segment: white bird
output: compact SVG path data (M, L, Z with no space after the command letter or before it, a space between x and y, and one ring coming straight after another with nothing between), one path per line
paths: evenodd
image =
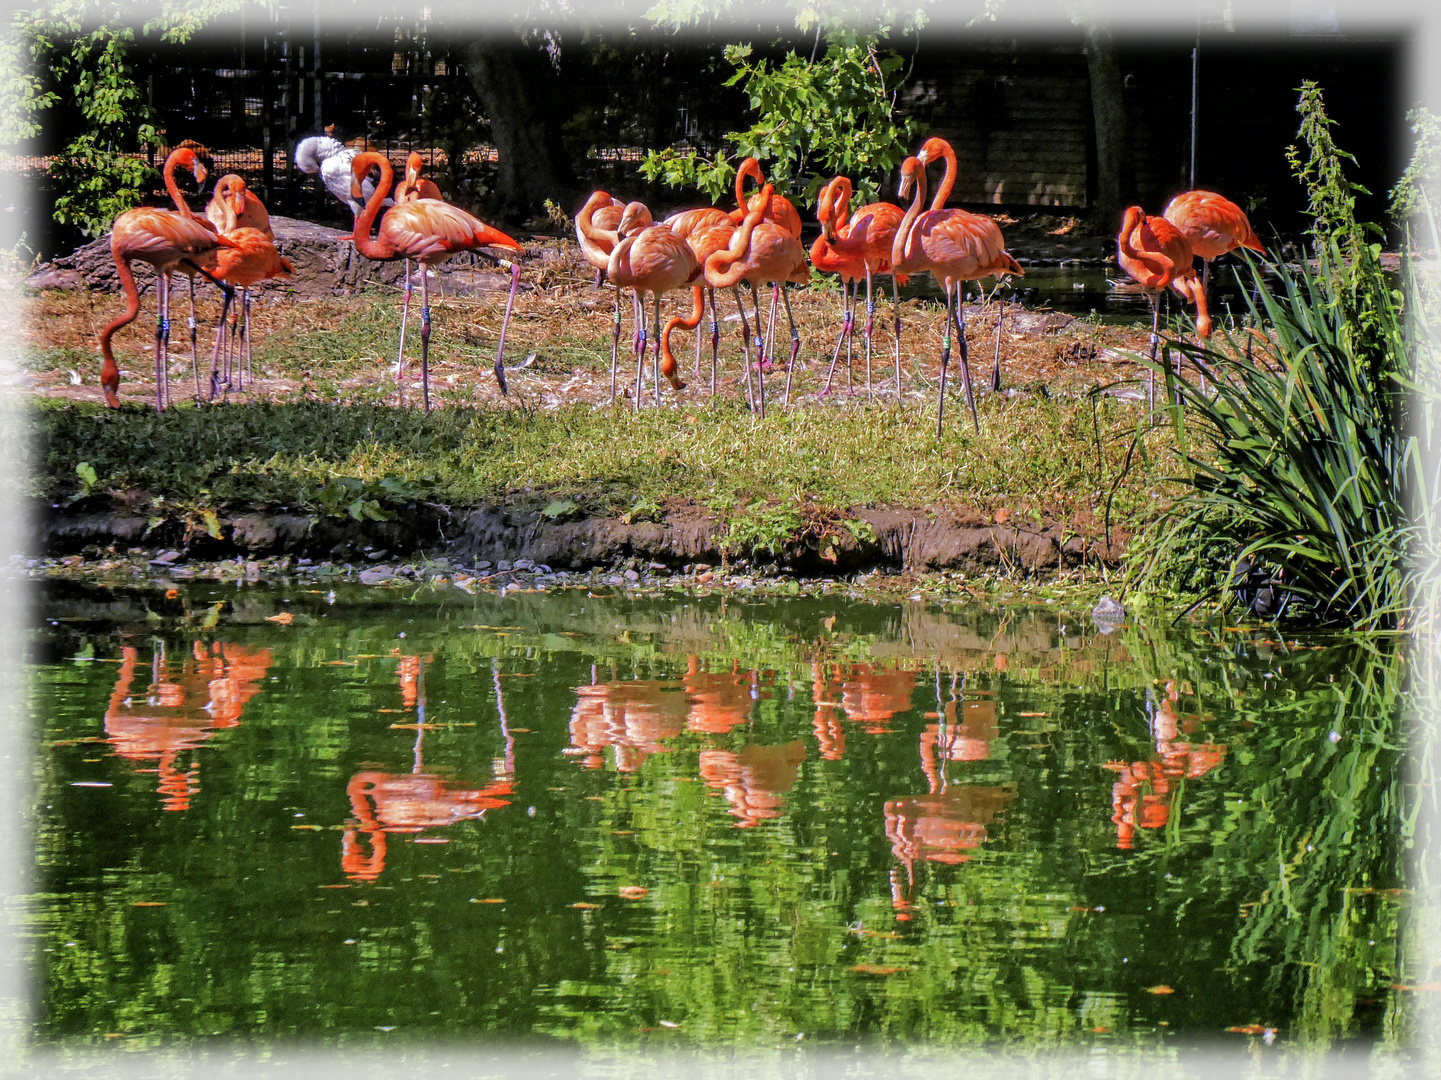
M294 157L295 166L303 172L312 175L319 174L326 189L358 215L365 204L354 199L351 193L352 163L357 151L327 135L306 137L296 145ZM374 182L367 178L362 185L363 196L367 199L374 189ZM394 202L387 198L381 205L390 207Z

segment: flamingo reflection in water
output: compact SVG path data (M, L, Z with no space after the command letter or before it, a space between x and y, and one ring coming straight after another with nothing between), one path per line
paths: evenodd
M150 680L143 697L133 691L138 667L138 649L125 645L116 685L103 720L107 736L117 755L131 761L158 761L158 771L163 810L186 811L199 790L199 756L185 770L176 766L183 751L198 749L217 731L238 726L245 704L261 691L272 658L269 650L248 650L236 644L195 642L177 671L161 642L152 657Z
M726 735L738 726L748 723L755 700L769 696L769 690L762 690L762 675L755 671L740 671L739 661L733 661L729 672L712 672L703 669L699 656L690 656L684 681L687 707L686 730L703 734ZM773 682L774 675L770 673L767 685Z
M1198 718L1178 716L1179 691L1174 683L1169 683L1151 718L1150 725L1156 748L1154 758L1145 761L1109 762L1102 767L1119 773L1113 788L1113 812L1111 819L1117 828L1117 848L1125 850L1132 849L1137 828L1160 829L1166 825L1181 793L1180 780L1201 778L1224 762L1226 746L1217 744L1194 744L1178 739L1183 730L1188 734L1196 729Z
M515 784L514 740L508 728L498 666L492 668L496 700L505 747L503 758L493 761L494 781L480 788L471 788L424 770L423 739L428 726L425 717L424 664L427 658L402 655L398 672L404 706L416 710L413 768L409 773L362 771L354 775L346 786L354 817L342 834L341 868L352 881L372 882L384 871L387 834L413 834L483 817L486 811L509 805Z
M909 711L912 707L911 697L916 681L916 672L899 668L888 668L868 663L851 664L841 688L841 703L850 721L860 725L867 734L885 734L891 731L890 721L899 712Z
M699 773L707 785L722 794L730 804L729 812L738 819L737 828L755 827L762 821L779 817L783 804L782 796L793 788L800 764L805 760L805 745L797 739L780 745L750 745L737 752L711 749L699 754Z
M575 688L578 698L570 720L571 743L570 754L582 756L582 764L588 768L600 768L604 761L603 750L614 746L616 767L622 772L635 772L650 755L670 751L661 741L680 735L685 726L688 706L682 685L674 680L637 679L584 685Z
M945 768L950 761L986 761L998 730L994 700L966 700L960 697L953 679L950 698L935 715L939 722L924 727L919 740L920 765L929 785L927 794L887 801L884 807L886 836L891 842L894 856L904 865L904 881L898 869L891 872L892 902L899 921L910 920L916 886L915 861L953 865L964 863L988 838L987 828L1017 794L1010 786L951 785Z

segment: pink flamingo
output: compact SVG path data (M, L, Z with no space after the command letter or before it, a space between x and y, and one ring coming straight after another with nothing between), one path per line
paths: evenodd
M947 160L947 178L937 193L937 203L955 180L952 175L953 150L941 139L930 139L919 155L907 158L902 166L899 193L903 199L913 185L916 192L894 237L891 261L894 273L907 274L927 271L945 287L947 308L939 377L940 387L936 437L942 433L945 386L950 353L950 330L953 322L958 333L964 392L978 435L979 426L970 377L961 285L964 281L1005 274L1024 274L1022 267L1005 251L1001 232L992 219L957 209L945 209L935 205L923 214L920 209L926 194L925 164L938 152Z
M619 241L611 253L607 266L607 277L618 289L631 288L643 321L645 307L642 293L651 293L655 299L654 329L656 338L655 389L656 406L660 403L660 377L663 373L677 391L685 386L678 376L676 362L661 340L660 303L662 293L686 286L701 273L690 245L665 226L653 224L647 207L636 201L626 206L617 229ZM646 345L642 327L637 355L636 409L640 409L643 390L643 371Z
M188 266L207 271L215 267L218 249L234 246L232 241L219 235L210 223L195 216L185 203L174 176L180 165L190 168L198 184L203 183L207 172L189 148L179 148L170 153L162 170L166 186L178 209L173 211L142 206L122 213L112 225L110 246L127 304L123 313L101 330L98 343L102 358L101 384L107 406L117 408L120 375L112 350L113 334L136 318L139 312L139 293L130 265L136 258L151 264L157 273L157 321L155 337L156 389L156 411L163 411L168 395L169 280L174 271L188 272Z
M219 258L216 275L221 282L241 286L241 300L231 318L229 341L225 348L226 358L225 383L229 389L232 370L232 351L237 341L243 341L246 377L251 378L251 337L249 332L250 286L272 277L289 277L295 269L275 248L268 213L262 202L250 191L242 177L228 173L218 181L212 198L206 209L207 217L219 232L240 246ZM211 400L219 393L218 358L224 333L226 312L233 297L233 290L223 283L224 300L211 374ZM242 312L244 316L243 329L239 326Z
M490 247L524 251L516 241L453 205L437 199L420 198L392 207L380 221L378 239L372 240L369 234L382 202L393 184L393 170L390 162L383 154L367 151L356 155L352 163L353 195L359 196L362 182L373 167L380 170L381 180L357 217L352 238L357 251L366 258L378 261L413 258L425 270L445 261L458 252ZM428 300L428 275L422 275L422 377L424 409L429 412L428 373L428 348L430 333L430 312ZM512 263L511 287L499 339L495 373L502 394L507 393L502 361L504 338L520 277L519 263Z
M759 336L760 322L756 283L785 282L808 283L810 274L805 251L797 237L783 227L763 219L773 195L773 186L768 184L762 190L760 201L754 202L726 248L715 252L707 258L704 269L707 284L713 288L735 288L743 279L751 289L756 323L758 348L764 348ZM792 334L791 363L787 378L786 403L788 407L791 380L790 373L799 348L799 340L787 294L782 293ZM759 414L764 419L764 373L762 363L757 365L759 380ZM741 308L743 333L748 333ZM749 390L749 356L747 362L747 382Z
M611 254L619 241L617 230L624 213L625 205L605 192L598 190L591 195L576 217L576 234L586 261L596 269L596 287L600 287L605 277ZM611 401L615 400L618 357L618 344L621 332L621 291L618 285L615 289L611 375ZM633 348L639 349L643 332L643 317L637 312L635 318L636 334L633 338Z
M1146 215L1140 206L1132 206L1125 211L1121 230L1118 235L1118 262L1123 270L1145 289L1153 311L1153 325L1150 340L1150 358L1154 364L1158 344L1159 296L1168 286L1197 306L1197 334L1204 339L1209 338L1211 329L1204 288L1195 275L1192 242L1166 218ZM1148 401L1154 404L1154 371L1148 374Z

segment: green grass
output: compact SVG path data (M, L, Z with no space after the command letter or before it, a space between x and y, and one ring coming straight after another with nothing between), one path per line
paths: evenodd
M773 531L807 507L842 508L867 504L925 509L970 509L986 515L1004 507L1014 520L1103 518L1108 500L1114 525L1149 516L1171 496L1162 475L1176 471L1166 432L1146 428L1144 410L1101 397L1079 402L1022 398L983 405L980 436L957 420L937 444L932 413L884 406L771 413L760 423L745 410L721 401L680 409L634 411L575 405L548 412L491 408L420 410L307 402L173 408L162 417L141 406L112 411L92 406L38 401L31 412L36 448L32 494L56 503L94 492L124 493L136 505L157 499L188 508L251 506L333 510L338 492L321 495L333 476L355 478L381 507L395 508L416 497L456 507L502 501L542 506L568 498L582 511L650 517L669 499L689 499L713 507L724 519L754 518L754 528Z

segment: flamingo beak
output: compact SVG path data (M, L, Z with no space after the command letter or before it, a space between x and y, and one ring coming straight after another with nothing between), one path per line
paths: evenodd
M203 164L196 160L193 169L193 174L198 185L203 185L206 179L208 174Z

